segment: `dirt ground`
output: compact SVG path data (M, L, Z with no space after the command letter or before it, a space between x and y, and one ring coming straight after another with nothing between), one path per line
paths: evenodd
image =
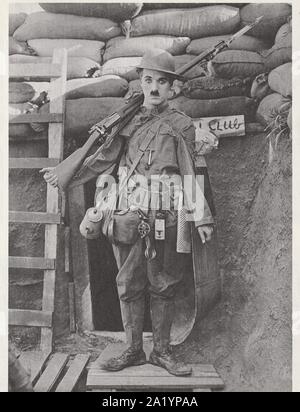
M292 365L292 226L292 169L291 142L283 139L279 145L276 158L270 166L268 162L268 144L263 134L239 139L223 139L219 150L207 159L215 198L219 225L220 255L224 278L223 302L201 323L197 326L188 340L179 348L179 352L187 359L197 362L213 362L226 383L226 391L280 392L291 391Z

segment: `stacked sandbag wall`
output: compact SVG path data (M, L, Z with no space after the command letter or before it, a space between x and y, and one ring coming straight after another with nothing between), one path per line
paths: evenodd
M257 89L253 85L258 77L290 61L291 57L291 37L290 26L291 6L285 3L276 4L240 3L229 5L218 4L150 3L93 4L41 3L41 7L44 11L12 18L10 33L14 47L24 51L10 55L10 62L49 62L55 47L66 47L68 51L68 89L67 100L77 100L67 104L66 136L81 134L87 131L93 122L99 120L96 116L110 114L106 111L118 107L124 96L128 96L132 90L139 90L138 75L135 69L145 51L152 47L158 47L168 51L173 55L177 69L188 62L205 50L228 38L242 27L263 15L264 19L252 30L232 43L227 50L216 56L206 69L198 65L185 74L187 81L183 87L181 96L172 100L170 104L192 117L217 116L236 114L245 114L247 121L255 121L257 108L263 96L270 92L269 87L257 97ZM103 110L93 106L93 98L98 99L94 105L103 104ZM92 76L100 82L91 81Z
M267 74L265 81L268 87L264 97L261 101L257 113L257 120L268 127L269 131L275 136L279 136L288 131L291 136L292 130L292 21L290 16L285 24L280 27L276 34L273 46L262 54L265 59L266 72Z

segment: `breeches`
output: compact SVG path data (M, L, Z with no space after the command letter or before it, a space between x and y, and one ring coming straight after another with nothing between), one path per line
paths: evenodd
M141 298L148 290L153 297L159 297L166 300L173 299L182 280L184 275L187 262L189 258L188 254L180 254L176 252L177 234L177 226L166 227L166 233L165 240L161 241L156 241L152 239L157 255L153 260L149 261L144 256L145 246L144 240L139 239L133 246L113 245L113 249L119 271L117 277L117 285L120 300L126 302L134 301Z

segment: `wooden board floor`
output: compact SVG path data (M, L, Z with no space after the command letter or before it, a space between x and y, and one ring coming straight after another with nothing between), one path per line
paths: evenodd
M164 369L148 364L136 367L130 367L118 372L109 372L102 369L101 364L110 357L117 356L127 347L124 343L118 344L111 344L104 350L96 361L90 365L87 378L87 391L108 390L133 390L146 389L169 390L183 389L184 390L196 391L217 389L221 389L225 386L223 382L213 365L209 365L195 364L191 365L193 369L192 375L187 377L178 377L171 375ZM144 348L148 359L151 350L151 345L147 343Z

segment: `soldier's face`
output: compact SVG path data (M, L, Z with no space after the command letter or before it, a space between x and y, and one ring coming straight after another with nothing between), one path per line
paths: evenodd
M147 69L143 69L141 76L141 86L145 97L144 102L144 106L148 107L150 108L161 104L167 101L171 94L171 85L170 80L165 73L158 71Z

